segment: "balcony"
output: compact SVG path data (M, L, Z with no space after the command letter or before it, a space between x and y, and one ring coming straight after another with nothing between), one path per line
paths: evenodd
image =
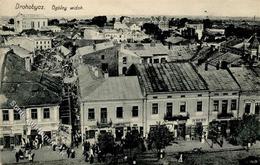
M234 117L234 116L232 112L228 113L219 113L217 116L218 119L228 119Z
M107 120L101 120L101 122L97 121L97 127L100 128L107 128L112 126L112 122L110 119L109 123Z
M185 120L189 119L189 114L185 115L173 115L175 116L166 115L164 116L164 120L170 121Z

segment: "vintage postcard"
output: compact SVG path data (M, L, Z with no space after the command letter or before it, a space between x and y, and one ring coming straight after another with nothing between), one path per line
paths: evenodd
M260 0L93 0L0 0L0 164L75 165L83 164L108 165L251 165L260 164Z

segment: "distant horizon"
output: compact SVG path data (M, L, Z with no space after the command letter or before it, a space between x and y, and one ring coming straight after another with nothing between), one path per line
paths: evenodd
M108 16L127 16L138 17L161 16L176 17L180 16L191 17L201 17L232 18L254 18L252 17L260 18L260 0L215 0L213 3L212 0L181 0L183 1L175 0L43 0L0 0L0 16L13 17L19 13L28 14L42 14L48 17L61 17L68 18L87 17L103 15ZM15 9L17 3L20 5L25 5L44 6L43 10L39 9L35 11L36 10L30 9ZM81 10L69 10L73 6L83 7ZM57 9L57 10L53 8L53 4Z

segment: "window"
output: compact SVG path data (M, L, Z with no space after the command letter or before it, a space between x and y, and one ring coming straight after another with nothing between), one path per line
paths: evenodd
M214 93L214 96L219 96L219 93Z
M198 94L198 97L202 97L202 94Z
M127 64L127 57L123 57L123 64Z
M43 114L44 119L46 119L50 118L50 109L48 108L44 108L43 110L44 116Z
M40 22L38 22L38 28L40 28Z
M166 108L166 116L172 116L172 114L173 104L171 103L167 103Z
M155 99L159 98L157 96L153 96L154 100Z
M184 98L185 96L186 95L181 95L181 98Z
M249 114L250 112L251 107L251 103L246 103L245 106L245 113Z
M201 112L202 110L202 101L198 101L197 104L197 112Z
M103 55L101 55L101 59L104 60L105 58L105 56Z
M8 110L4 110L2 111L3 115L3 121L8 121L9 119L9 111Z
M222 113L227 113L228 104L228 100L222 100Z
M180 105L180 112L186 112L186 102L181 102Z
M167 98L171 98L173 97L169 95L168 97L167 95Z
M37 119L37 109L31 109L31 118L33 119Z
M20 120L20 115L18 111L16 110L14 110L14 120Z
M223 96L227 96L229 94L227 93L223 93Z
M138 117L138 106L133 106L132 109L132 117Z
M158 114L158 103L153 103L152 106L152 114Z
M231 110L237 110L237 100L233 99L235 100L231 100Z
M95 130L88 130L90 131L86 131L86 135L87 139L95 138Z
M255 114L259 115L260 113L260 103L256 103L255 106Z
M45 22L43 22L43 26L45 26Z
M101 123L107 123L107 108L101 108Z
M91 109L88 109L88 120L94 120L95 118L95 113L93 108L89 108Z
M123 118L123 107L117 107L116 113L116 117L119 118Z
M166 62L166 58L161 58L161 63L165 63Z
M159 59L154 59L154 63L159 63Z
M218 100L214 100L213 104L214 108L214 111L219 111L219 101Z
M122 70L122 74L124 74L125 75L127 71L127 67L123 67Z
M232 95L237 95L237 93L232 93Z

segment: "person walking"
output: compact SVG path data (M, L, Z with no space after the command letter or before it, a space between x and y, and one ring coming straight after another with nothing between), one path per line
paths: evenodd
M16 162L20 162L19 161L20 154L19 156L19 152L18 150L15 154L16 160Z
M73 149L71 149L71 158L75 158L75 150Z
M71 150L68 146L67 150L67 154L68 158L70 158Z

